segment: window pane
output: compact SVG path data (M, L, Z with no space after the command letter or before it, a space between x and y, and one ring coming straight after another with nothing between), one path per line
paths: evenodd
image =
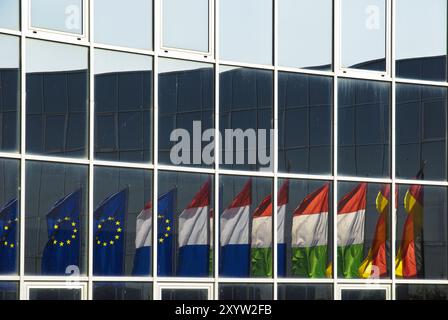
M157 235L158 243L158 276L198 277L208 277L213 275L213 212L214 198L213 179L212 175L203 174L168 172L159 172L158 227Z
M33 27L77 34L83 34L83 0L31 0L31 26Z
M348 279L354 278L371 279L390 278L391 274L390 267L391 262L390 253L390 210L391 196L390 185L371 183L364 183L344 182L338 184L338 204L337 225L338 277Z
M152 300L152 283L126 282L95 282L93 285L93 299L96 300Z
M211 129L214 137L214 104L214 70L213 65L187 61L161 58L159 64L159 162L164 164L203 167L211 167L214 163L214 152L207 145L214 146L214 138L207 141L202 141L202 133ZM171 136L174 132L178 140L172 141Z
M20 162L16 160L0 159L0 184L2 192L0 192L0 275L11 274L18 274L19 256L20 214L19 188L20 182ZM0 286L0 293L3 291Z
M8 152L18 151L19 148L20 126L20 41L18 37L0 35L0 46L3 50L0 50L0 133L0 150ZM0 3L0 13L2 5Z
M447 63L447 4L446 0L397 0L396 5L396 72L398 77L417 79L440 81L446 81L447 77L446 73Z
M277 236L277 259L278 277L309 278L326 278L331 277L332 245L333 224L332 219L332 186L331 182L280 179L278 186Z
M444 285L418 284L401 284L396 286L396 299L399 300L448 300L448 286Z
M1 282L0 285L0 300L18 300L19 296L18 283L14 282Z
M415 185L400 185L398 189L398 200L396 234L397 234L396 253L396 272L397 278L410 279L447 279L447 250L448 246L447 239L447 189L443 187L438 187Z
M161 300L208 300L208 290L206 289L162 289L162 295Z
M209 0L162 0L163 18L163 46L167 47L199 51L205 52L209 52Z
M29 39L27 43L26 65L27 69L26 80L27 108L27 122L26 135L27 142L26 151L29 153L47 155L75 157L86 157L87 153L88 89L88 48Z
M152 157L151 151L152 131L152 57L96 49L95 54L95 154L96 159L131 162L150 162Z
M282 0L278 2L279 17L278 20L278 40L279 64L282 66L322 70L331 70L332 66L333 10L332 0Z
M81 300L81 289L59 288L29 288L29 299L32 300Z
M391 92L389 83L362 80L344 79L340 79L338 91L338 168L340 174L354 176L379 177L387 177L390 173L390 150L390 138L389 134L390 112L390 98Z
M29 161L26 166L26 189L25 254L25 273L31 275L64 275L74 273L85 274L87 270L87 243L86 239L88 232L87 226L88 188L87 176L88 172L87 166L49 163Z
M20 28L20 0L2 0L0 3L0 28L19 30Z
M278 300L333 300L333 285L329 284L278 284Z
M332 78L291 73L279 72L279 91L278 95L279 111L279 171L309 174L330 174L332 170L332 119L333 97L333 83Z
M439 180L446 180L446 156L447 104L448 100L446 88L441 87L401 84L397 84L396 99L396 175L401 178L414 179L422 166L424 166L424 176L417 177L418 179Z
M219 300L273 300L273 286L270 284L219 284Z
M222 137L221 152L221 167L226 169L247 170L272 170L272 158L273 154L270 134L273 124L273 72L265 70L222 66L220 72L220 132ZM266 135L260 137L263 129Z
M272 65L272 45L273 7L272 0L224 0L220 2L220 14L219 18L220 22L220 59L227 60Z
M358 289L343 289L341 292L341 300L386 300L386 290L364 289L356 290Z
M386 0L342 0L341 5L341 43L342 67L375 71L386 71Z
M235 278L261 277L272 278L272 208L271 204L272 192L272 180L268 178L233 176L220 176L220 206L221 210L220 217L220 260L219 272L221 276Z
M118 0L94 0L94 34L95 42L100 43L139 49L152 50L153 34L152 19L153 1L145 0L130 0L126 1Z
M148 170L100 167L95 167L94 174L95 183L94 190L94 225L93 274L100 276L122 276L126 275L143 276L151 274L152 260L152 177L152 172Z

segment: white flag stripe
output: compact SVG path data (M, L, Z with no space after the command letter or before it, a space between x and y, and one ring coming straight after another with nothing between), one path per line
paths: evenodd
M326 212L316 214L309 214L294 216L293 220L292 233L292 247L297 247L304 248L320 246L327 244L328 224L328 213Z
M221 217L221 236L220 238L222 247L229 244L249 244L249 230L250 210L250 206L244 206L242 207L238 207L226 209L223 213Z
M281 244L284 243L285 243L284 233L285 223L285 219L286 205L283 205L278 207L277 222L277 243Z
M151 232L152 228L152 209L143 209L136 219L136 234L135 245L137 249L143 247L152 246L152 236Z
M208 205L204 207L190 208L186 209L180 214L179 219L179 248L187 245L207 245L208 241L208 220L209 210Z
M272 220L271 216L265 216L261 217L253 218L252 233L252 239L251 248L267 248L271 247L272 241Z
M349 213L345 214L337 214L338 221L337 225L338 233L337 237L338 239L338 246L346 246L356 244L360 244L364 243L364 232L365 214L365 210L363 209L356 212Z

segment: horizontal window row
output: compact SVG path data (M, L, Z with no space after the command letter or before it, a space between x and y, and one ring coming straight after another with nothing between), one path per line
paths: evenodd
M146 276L152 274L153 248L157 244L157 275L161 277L213 277L216 263L221 277L236 278L273 278L273 259L275 250L277 258L277 275L281 278L314 278L319 279L339 277L345 279L390 279L394 265L396 277L406 279L448 279L447 187L398 184L395 191L396 225L392 225L392 193L388 184L345 182L337 183L337 209L333 207L334 185L329 181L282 179L278 180L277 212L273 213L273 180L269 178L221 175L218 182L219 191L214 190L214 176L206 174L158 171L157 223L153 221L153 176L150 170L95 166L93 177L93 235L88 234L88 166L29 161L25 164L25 243L20 243L19 161L3 159L0 163L0 180L2 184L0 218L0 274L18 274L19 249L24 250L25 275L46 275L87 274L88 243L92 242L93 276ZM333 238L337 241L337 257L333 260ZM397 243L391 243L391 232L395 228ZM219 226L218 233L219 245L215 246L216 222ZM273 245L273 229L277 229L277 244ZM273 226L273 215L277 216L277 227ZM336 258L338 268L337 272L332 269ZM392 257L392 246L395 246L396 257ZM214 205L217 191L218 205ZM217 247L219 260L215 261Z
M334 8L333 0L279 0L277 18L278 65L282 66L320 70L332 70L335 63L343 69L348 69L386 73L390 71L389 62L390 42L392 31L389 15L392 10L392 2L387 0L341 0L339 8ZM94 0L92 22L94 27L93 42L135 49L153 50L153 14L160 16L160 43L154 46L162 50L188 52L209 56L214 54L214 0L160 0L160 12L153 13L153 1L139 0L125 6L118 0ZM392 18L395 25L395 65L397 77L441 81L447 81L447 4L445 0L396 0ZM274 5L273 0L221 0L216 12L219 19L219 55L222 60L273 65L273 11ZM87 21L89 0L29 0L28 17L23 17L33 33L49 32L70 36L80 40L88 38ZM20 0L4 0L0 6L0 28L20 30ZM339 32L340 61L333 62L333 34Z

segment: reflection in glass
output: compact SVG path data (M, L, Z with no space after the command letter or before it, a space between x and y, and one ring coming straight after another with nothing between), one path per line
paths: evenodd
M386 0L342 0L341 3L341 66L344 68L350 68L377 71L386 71Z
M31 161L26 164L26 184L25 259L25 273L32 275L65 275L73 272L86 273L87 231L87 207L88 197L87 166L38 162Z
M332 188L330 183L321 181L308 181L280 179L278 189L277 235L278 247L277 255L278 259L277 268L279 277L314 278L324 278L331 277L332 245L332 221L331 216Z
M331 78L318 76L280 72L279 77L279 156L279 171L312 174L331 174L332 127L333 83Z
M444 285L428 284L401 284L396 286L396 299L399 300L448 300L448 286Z
M391 198L390 185L370 183L362 183L342 182L337 185L339 198L337 219L338 263L338 278L355 278L367 279L372 278L390 278L390 217L390 208Z
M29 300L81 300L81 289L76 288L29 288Z
M341 300L386 300L386 290L378 289L343 289L341 292Z
M235 284L219 284L219 300L273 300L273 286L270 284Z
M439 81L446 81L447 77L446 73L447 63L447 0L397 0L396 5L396 71L397 77L416 79Z
M419 178L431 180L446 180L446 156L447 104L448 100L446 88L427 86L404 84L397 84L396 101L396 173L399 178L414 179L418 170L424 165L425 169L424 176Z
M292 0L282 0L278 2L279 17L278 20L278 41L279 63L281 66L303 68L318 70L332 70L332 35L333 9L332 0L306 0L302 1Z
M329 284L278 284L278 300L333 300L333 285Z
M9 274L17 274L18 270L19 252L19 242L20 226L19 222L20 214L19 190L20 180L20 162L16 160L0 159L0 179L1 183L0 202L0 275ZM2 292L0 287L0 293Z
M206 289L165 289L165 288L161 290L161 300L208 300L208 290Z
M20 42L18 37L4 35L0 35L0 64L0 140L0 151L13 152L19 150L20 122L20 73ZM0 13L1 9L2 4L0 4Z
M163 34L163 46L167 47L205 52L209 52L209 0L164 0L162 3L163 16L162 17L163 24L162 28Z
M26 139L27 143L26 150L29 153L47 155L77 157L86 157L87 153L88 85L88 49L83 47L68 45L36 40L28 39L26 62L27 69L26 80L26 109L27 113L26 122Z
M151 257L152 243L152 172L147 170L100 167L95 167L94 174L95 183L94 188L94 239L93 269L94 275L105 276L118 276L129 275L142 276L151 274L152 261Z
M225 0L220 2L219 15L220 27L219 25L220 35L220 58L226 60L272 65L273 4L271 0Z
M0 299L1 301L6 300L18 300L19 296L18 283L14 282L0 282Z
M153 1L143 0L135 0L124 2L121 0L94 0L94 39L96 43L106 44L139 49L152 50L153 33L152 28L153 7L152 5Z
M214 128L214 70L213 65L172 59L160 59L159 66L159 163L174 165L211 167L214 163L214 153L205 149L209 144L214 145L214 140L210 137L202 139L202 135L206 130ZM179 133L177 140L171 139L172 133ZM202 152L207 155L202 157Z
M158 242L157 252L158 256L158 276L198 277L208 277L213 275L213 203L214 197L212 176L205 174L182 173L172 172L159 172L158 226L157 236Z
M219 205L221 209L220 218L220 262L219 271L221 276L237 278L258 277L272 277L272 196L272 181L268 178L233 176L220 176L220 195L221 201Z
M273 153L271 149L272 143L270 136L270 131L273 125L273 72L266 70L222 66L220 72L220 132L222 137L221 152L221 167L226 169L247 170L271 170ZM229 132L235 134L242 130L246 135L244 140L237 136L225 134L227 129L233 129ZM263 129L265 134L260 136Z
M31 26L33 27L77 34L83 34L83 0L31 0Z
M0 3L0 28L19 30L20 26L20 0L2 0Z
M390 162L389 158L390 140L389 126L390 120L390 84L382 82L348 79L339 79L338 96L338 173L351 176L382 177L387 177L390 173Z
M416 185L400 185L398 189L398 200L396 234L397 234L395 265L397 279L447 279L447 250L448 246L447 239L447 189L444 187L439 187Z
M152 283L134 282L94 282L93 285L93 300L152 300Z
M152 114L152 58L147 56L115 52L96 49L95 54L95 158L103 160L112 160L130 162L151 162Z

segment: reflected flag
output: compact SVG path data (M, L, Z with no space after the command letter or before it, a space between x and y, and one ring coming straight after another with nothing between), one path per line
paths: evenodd
M376 208L379 214L372 245L365 260L362 263L359 269L359 276L362 278L369 278L373 275L380 277L387 276L387 251L386 247L387 235L387 223L390 204L390 185L385 185L378 194L376 200ZM376 265L377 271L372 267Z
M127 209L128 188L114 194L109 197L102 202L95 211L94 216L94 246L93 273L96 275L124 275L124 269L125 217Z
M139 214L136 219L136 237L135 242L136 250L135 254L132 274L136 276L150 275L151 265L152 234L152 203L150 200L144 207L144 208Z
M337 227L337 240L338 246L337 250L338 256L338 276L345 278L358 278L359 274L358 270L362 262L363 258L365 215L366 205L367 187L367 183L360 183L353 190L344 196L338 204Z
M250 179L244 186L241 192L235 197L230 205L224 211L221 216L220 251L220 275L230 277L248 277L250 273L250 255L249 234L250 212L250 206L252 202L251 194L252 192L252 180Z
M297 276L312 278L326 278L327 256L328 219L329 207L328 203L329 195L329 184L327 184L308 195L300 204L293 214L292 237L292 273Z
M12 199L4 206L0 210L0 274L9 274L17 272L17 253L18 241L17 237L18 211L18 199Z
M48 275L65 275L68 266L76 266L80 269L80 253L81 247L80 236L81 236L79 219L81 207L82 189L69 194L57 202L49 212L46 217L47 221L48 240L43 252L41 269L43 274Z
M179 216L179 235L178 239L179 251L179 262L177 274L179 276L190 277L194 276L199 277L203 277L208 276L209 270L209 258L210 244L209 233L209 216L211 185L211 179L208 179L195 196L187 207Z
M285 222L286 206L289 201L289 180L286 180L281 187L278 193L278 197L277 204L278 202L277 217L277 272L278 276L286 276L286 245L284 233L285 227Z
M158 276L172 276L174 272L173 271L174 250L173 248L174 220L175 206L177 190L173 189L159 197L158 202L157 215L158 221L157 239L158 241L157 252Z

